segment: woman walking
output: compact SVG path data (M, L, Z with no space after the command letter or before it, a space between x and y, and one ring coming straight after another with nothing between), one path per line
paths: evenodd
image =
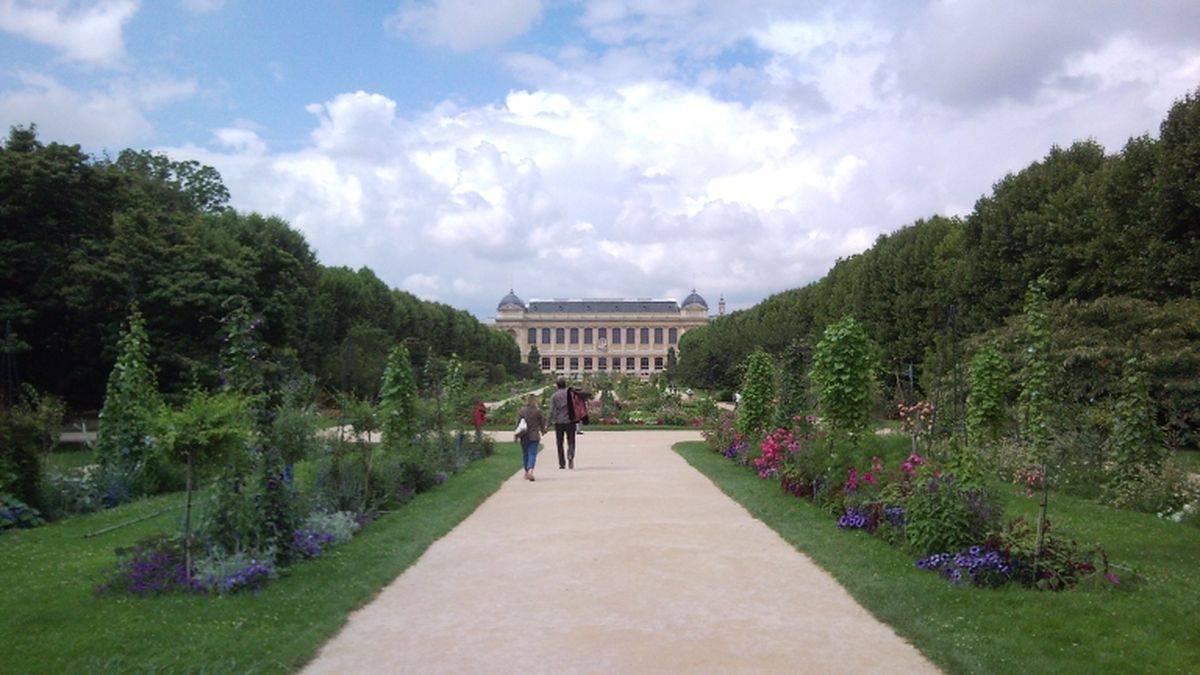
M544 415L537 405L537 396L531 393L526 399L526 405L519 411L518 426L522 419L525 423L525 430L518 438L522 446L525 473L524 478L530 481L535 481L533 473L540 442L541 435L547 431L547 427Z

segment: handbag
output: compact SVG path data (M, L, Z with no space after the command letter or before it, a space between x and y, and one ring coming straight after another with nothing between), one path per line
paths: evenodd
M519 439L523 438L527 434L528 428L527 422L524 417L521 417L514 431L514 436Z

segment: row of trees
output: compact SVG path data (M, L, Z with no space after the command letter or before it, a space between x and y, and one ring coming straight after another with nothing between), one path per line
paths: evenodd
M1021 311L1026 287L1044 276L1055 349L1068 350L1080 344L1056 318L1065 314L1109 314L1100 321L1112 337L1098 336L1101 349L1112 347L1105 340L1144 334L1141 349L1154 354L1157 335L1176 342L1182 334L1200 338L1200 304L1193 299L1200 286L1200 123L1200 92L1177 101L1161 125L1158 138L1133 137L1120 153L1109 155L1093 140L1053 149L1044 159L999 181L965 218L932 217L879 238L869 250L838 262L824 278L807 286L774 295L753 308L726 316L682 337L676 376L688 386L736 388L747 356L757 348L781 355L797 340L814 345L825 327L848 314L858 317L881 352L881 382L894 387L914 373L917 383L937 373L958 340L990 330L1004 330ZM1195 349L1180 351L1171 346L1171 361L1145 365L1162 405L1185 411L1200 393L1189 385L1199 373ZM1121 359L1109 359L1092 378L1102 387L1119 382ZM1147 322L1160 330L1144 332Z
M417 363L454 353L498 379L521 365L519 351L509 336L489 329L468 313L391 289L370 270L322 266L302 235L279 218L239 213L228 207L229 194L216 170L193 162L179 162L145 151L123 150L115 160L91 156L76 146L39 142L35 127L14 127L0 153L0 331L8 377L63 396L76 408L99 408L122 321L135 299L145 317L147 331L156 346L153 365L165 394L176 397L193 384L212 386L217 380L220 324L233 297L264 321L259 332L274 361L314 374L324 388L374 393L388 353L397 340L406 340Z

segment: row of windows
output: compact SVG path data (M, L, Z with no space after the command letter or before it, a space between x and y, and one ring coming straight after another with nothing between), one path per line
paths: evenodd
M528 344L552 344L551 339L553 330L553 344L568 344L579 344L581 335L583 344L591 344L595 341L609 341L610 329L603 327L594 329L590 327L583 328L573 327L568 329L561 328L541 328L539 341L539 328L528 328ZM625 344L651 344L651 330L653 330L653 344L664 344L664 328L660 327L653 328L645 327L639 328L611 328L611 344L622 344L622 337ZM671 327L665 330L666 344L676 344L678 340L678 328Z
M624 363L624 370L635 371L640 362L640 370L645 371L650 370L651 357L627 357L623 359L619 357L599 357L595 361L598 371L609 371L611 363L611 371L621 371ZM567 370L567 364L572 372L580 370L581 357L554 357L554 371L561 372ZM582 357L583 371L593 371L593 357ZM664 357L653 357L654 370L662 371L664 367ZM551 357L541 357L541 369L547 371L551 370Z

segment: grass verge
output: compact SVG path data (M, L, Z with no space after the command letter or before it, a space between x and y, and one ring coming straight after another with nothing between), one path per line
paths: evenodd
M777 482L760 480L756 474L709 450L703 442L677 443L675 450L734 500L833 575L861 604L942 668L952 672L1069 672L1073 673L1196 672L1200 665L1200 541L1200 531L1139 513L1116 510L1073 497L1051 495L1049 515L1056 533L1086 542L1101 542L1113 561L1135 567L1148 578L1136 588L1084 587L1061 593L1038 592L1015 587L994 590L955 587L934 574L916 568L912 556L864 533L839 531L830 515L781 491ZM1036 518L1033 502L1012 494L1005 497L1005 514ZM871 649L870 645L856 644L854 636L847 636L847 649Z
M349 613L372 599L378 591L412 564L432 543L450 531L512 475L518 463L515 444L498 444L495 455L477 462L436 489L417 495L411 503L369 525L357 538L315 560L297 565L258 594L216 598L178 595L157 598L97 597L92 592L114 564L113 549L176 526L178 511L87 540L85 534L178 504L181 495L167 495L1 537L0 549L0 671L29 672L163 671L174 672L290 672L305 664L344 623Z

